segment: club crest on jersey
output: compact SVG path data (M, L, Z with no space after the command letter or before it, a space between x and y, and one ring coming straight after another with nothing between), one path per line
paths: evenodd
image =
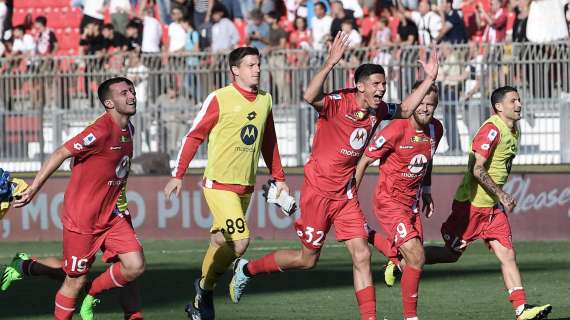
M426 156L422 154L416 154L411 160L408 166L409 171L413 174L417 174L421 172L424 168L426 165L428 161Z
M430 140L429 138L420 136L414 136L411 138L411 142L414 143L429 142Z
M83 145L86 146L87 146L94 142L96 139L95 135L93 133L89 133L88 135L83 138Z
M242 141L245 145L250 145L254 144L257 138L258 134L258 129L253 125L245 125L241 130L240 137Z
M488 137L489 141L494 141L498 133L496 130L492 129L491 129L488 134Z
M362 128L356 128L352 133L350 137L350 143L351 147L355 150L360 150L365 144L367 140L367 133L366 129Z

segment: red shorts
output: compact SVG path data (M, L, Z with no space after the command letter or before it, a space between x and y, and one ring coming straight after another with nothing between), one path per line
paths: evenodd
M411 208L402 206L401 208L389 207L391 208L375 208L375 214L381 226L387 235L387 238L391 243L394 256L401 245L414 238L419 238L423 243L423 228L421 218L419 213Z
M142 247L131 224L124 218L117 217L111 228L100 234L82 234L71 231L64 228L63 233L63 269L66 274L70 276L79 276L88 273L91 266L94 261L97 252L100 248L103 252L102 261L107 262L113 261L119 254L131 252L142 252Z
M511 230L507 215L500 206L482 208L476 207L467 202L459 202L454 200L451 213L447 220L442 224L441 233L447 247L461 254L470 243L478 239L482 239L487 243L491 240L498 240L505 248L513 249Z
M300 207L301 215L295 222L295 228L300 239L304 246L310 249L319 250L323 246L326 236L333 224L335 228L335 233L337 241L343 241L358 238L368 239L367 224L364 214L360 208L358 199L351 199L337 200L323 197L307 184L303 184L301 192Z

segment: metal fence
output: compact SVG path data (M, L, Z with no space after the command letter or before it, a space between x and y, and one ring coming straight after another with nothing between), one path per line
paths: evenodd
M169 56L156 55L116 54L107 56L12 59L0 60L2 71L0 78L0 166L15 171L38 170L42 161L60 144L78 132L103 111L96 97L96 86L104 79L114 75L125 75L133 80L137 89L138 111L133 121L137 129L135 156L148 152L165 152L174 160L182 138L190 126L207 94L231 81L225 55L200 54ZM570 42L545 44L516 43L501 45L442 45L438 48L441 66L437 83L440 89L439 105L435 116L444 122L446 132L435 159L436 164L464 164L471 137L490 113L489 95L495 87L507 84L517 87L523 100L524 116L520 123L522 134L520 155L514 162L521 164L547 164L570 163L569 125L570 121ZM303 166L310 152L316 114L302 100L303 90L326 57L324 52L297 50L275 50L263 55L261 88L265 88L273 95L275 120L279 146L286 166ZM354 69L363 62L379 63L385 67L388 85L385 101L397 102L410 92L412 84L423 77L418 59L426 59L430 53L425 47L402 47L364 48L349 52L327 78L326 91L353 85ZM202 146L191 166L205 166L206 149Z

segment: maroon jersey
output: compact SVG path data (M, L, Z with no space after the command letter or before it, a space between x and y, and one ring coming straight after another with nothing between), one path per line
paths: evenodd
M113 120L109 113L104 113L80 133L65 143L65 148L70 151L73 157L73 164L70 181L65 192L62 222L66 229L79 233L88 234L94 234L104 231L111 226L111 222L116 216L113 212L122 189L126 184L129 173L131 160L133 153L132 135L134 129L130 122L127 129L122 129Z
M426 130L416 130L413 126L410 119L396 119L375 135L366 151L366 156L375 159L380 159L380 174L376 190L376 206L383 208L413 207L416 203L422 180L426 174L427 164L432 158L443 134L443 127L439 120L433 119Z
M311 186L324 197L335 199L345 199L353 197L354 189L353 177L356 166L377 123L382 120L392 119L396 112L397 105L384 103L376 110L371 109L369 115L363 119L359 119L358 108L356 101L356 89L345 89L326 95L324 99L324 106L320 111L316 126L311 155L305 167L305 183Z

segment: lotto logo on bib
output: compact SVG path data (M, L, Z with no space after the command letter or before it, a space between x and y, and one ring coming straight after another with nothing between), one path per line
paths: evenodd
M247 125L242 128L240 135L242 142L246 145L250 145L254 144L257 138L258 134L258 129L253 125Z
M362 128L356 128L352 133L350 137L350 143L351 147L355 150L360 150L365 144L367 140L367 133L366 129Z

